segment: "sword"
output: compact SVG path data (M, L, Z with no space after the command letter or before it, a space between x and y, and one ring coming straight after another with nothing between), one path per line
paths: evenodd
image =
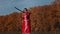
M16 9L21 12L23 12L23 11L17 8L17 7L13 7Z

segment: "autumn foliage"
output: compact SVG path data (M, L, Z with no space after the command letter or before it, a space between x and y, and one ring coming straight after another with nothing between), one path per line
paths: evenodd
M21 14L16 12L12 13L14 14L4 15L6 16L0 16L0 31L21 31L21 25L22 21L21 18Z

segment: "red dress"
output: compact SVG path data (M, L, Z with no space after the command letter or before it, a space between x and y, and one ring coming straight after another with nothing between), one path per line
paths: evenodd
M22 34L30 34L31 27L30 26L30 13L26 12L27 13L23 13L22 16L23 20L22 29Z

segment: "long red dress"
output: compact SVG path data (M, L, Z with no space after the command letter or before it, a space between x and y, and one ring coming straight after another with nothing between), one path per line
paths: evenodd
M23 21L22 28L22 34L30 34L31 27L30 26L30 13L26 12L22 14Z

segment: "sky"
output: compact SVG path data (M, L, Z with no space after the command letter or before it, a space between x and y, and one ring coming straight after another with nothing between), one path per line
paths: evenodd
M13 7L16 7L22 10L25 8L28 8L36 6L42 6L51 4L54 0L0 0L0 16L6 15L14 12L20 12Z

